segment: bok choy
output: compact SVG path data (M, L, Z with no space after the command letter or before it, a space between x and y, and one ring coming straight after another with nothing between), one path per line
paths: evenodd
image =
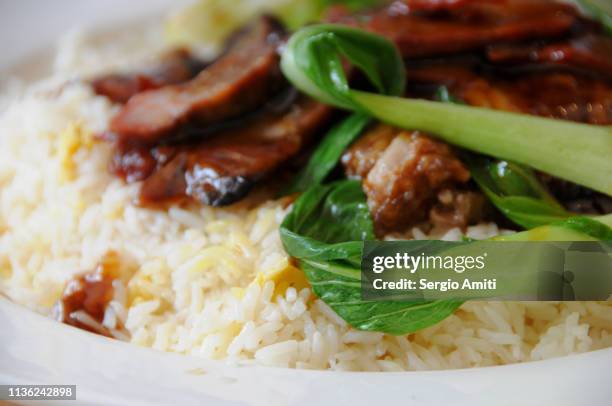
M404 335L434 325L452 314L463 302L456 300L370 301L363 300L361 294L361 260L363 241L374 239L373 226L364 194L358 181L345 180L326 185L317 185L310 188L298 198L291 211L282 224L280 231L283 244L287 252L298 261L316 295L326 303L343 319L353 327L361 330L382 332L395 335ZM595 219L575 217L520 233L494 238L499 241L584 241L601 240L612 241L612 214Z
M296 87L320 101L353 111L368 114L382 121L405 129L425 131L450 143L475 152L519 163L607 194L612 195L612 132L612 127L589 125L460 105L388 96L403 88L405 71L402 59L393 44L380 36L345 26L324 24L304 28L292 36L282 56L282 68L285 75ZM345 59L361 70L380 94L354 90L349 85L342 66Z
M313 292L326 303L342 318L352 326L361 330L382 332L397 335L407 334L430 326L439 322L449 316L461 305L462 301L446 300L432 301L418 300L407 302L391 301L387 302L361 300L361 258L364 240L374 239L373 225L366 202L365 196L358 181L341 181L333 184L315 186L302 194L281 226L281 237L286 251L297 259L312 287Z

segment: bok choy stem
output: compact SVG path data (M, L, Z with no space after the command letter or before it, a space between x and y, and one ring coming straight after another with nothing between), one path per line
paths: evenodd
M581 217L575 217L556 223L535 228L527 231L494 238L494 240L501 241L612 241L612 214L593 218Z

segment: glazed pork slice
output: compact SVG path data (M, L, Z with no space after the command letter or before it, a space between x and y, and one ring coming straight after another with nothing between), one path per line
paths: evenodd
M151 66L139 71L120 73L113 73L99 76L92 80L91 84L96 94L106 97L116 103L125 103L135 94L169 85L183 83L193 78L208 65L205 61L198 59L189 51L183 48L179 48L162 55L160 59Z
M418 132L408 132L384 125L378 125L363 136L344 154L342 161L347 177L361 179L378 236L383 236L392 231L401 231L430 217L430 212L438 203L439 196L446 206L453 206L453 190L465 185L470 179L469 171L457 158L449 146ZM438 210L432 220L442 219L443 225L464 226L474 221L474 217L482 214L482 208L464 201L467 197L461 199L463 213L441 215L442 211L447 212L450 207Z
M140 197L141 204L151 206L180 202L186 199L193 199L204 204L214 206L224 206L234 203L244 197L256 182L260 181L293 158L327 122L331 114L331 108L313 101L304 97L299 100L284 114L272 114L259 118L254 122L239 128L228 131L194 145L185 145L178 147L172 159L149 177L142 186Z
M518 75L498 75L493 71L481 72L479 67L447 61L441 61L409 66L407 73L408 86L414 92L411 96L431 98L439 86L446 86L453 95L467 104L475 106L600 125L612 125L612 84L608 81L577 73L557 70L527 70Z
M507 66L515 65L536 64L563 66L571 67L599 75L612 81L612 38L592 33L588 33L572 39L546 44L507 44L492 46L487 50L487 57L490 62Z
M223 56L192 80L183 84L168 86L134 95L112 121L109 129L118 135L122 143L133 144L152 144L173 135L176 129L187 122L195 122L201 126L224 121L256 109L283 87L286 83L280 71L278 49L284 35L284 31L278 22L270 17L263 17L239 35Z
M335 13L331 21L357 26L386 37L395 43L405 58L414 58L447 55L484 49L487 45L503 42L514 42L532 39L555 37L569 32L577 19L577 11L572 6L553 1L541 0L453 1L396 1L385 7L362 15L339 15ZM411 7L412 2L421 7Z

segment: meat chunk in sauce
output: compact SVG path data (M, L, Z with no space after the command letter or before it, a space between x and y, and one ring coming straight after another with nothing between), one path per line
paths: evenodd
M367 133L346 152L342 160L347 176L362 179L369 206L375 225L377 234L382 235L389 232L403 230L428 218L430 210L436 203L438 194L443 190L467 183L470 179L469 171L465 167L456 157L448 145L434 140L417 132L407 132L383 125L379 125Z
M286 85L279 66L278 48L284 35L282 27L272 18L263 17L235 40L227 53L189 82L140 93L131 98L123 108L113 119L110 126L111 131L117 134L122 142L128 144L152 144L164 138L174 135L173 131L187 122L196 122L202 126L230 119L255 109Z
M91 84L97 95L105 96L115 103L125 103L135 94L169 85L178 84L190 80L206 67L207 63L195 57L188 50L180 48L172 51L162 56L160 61L153 66L142 71L138 72L114 73L100 76L92 80Z
M283 114L266 115L249 124L231 131L221 133L212 138L197 144L180 146L174 152L174 157L144 182L141 191L141 203L147 205L175 203L190 197L206 205L221 206L233 203L245 196L253 185L289 161L310 141L313 136L327 121L332 109L304 97Z
M420 1L414 2L418 7L411 7L411 1L396 1L385 7L362 15L343 16L335 14L332 21L357 26L386 37L395 43L404 57L411 58L438 56L483 49L488 45L503 42L513 42L559 36L569 32L577 19L576 9L566 4L543 0L458 1L454 2L448 0L439 2L433 1Z
M115 253L109 253L93 272L81 274L73 278L66 285L62 297L54 309L56 318L62 322L87 331L111 337L110 331L102 325L107 306L114 297L114 290L113 283L118 277L118 259Z
M429 222L436 227L443 230L457 227L464 228L469 225L478 223L488 216L490 208L486 199L482 193L476 191L448 188L440 191L437 196L437 203L433 206L429 212Z

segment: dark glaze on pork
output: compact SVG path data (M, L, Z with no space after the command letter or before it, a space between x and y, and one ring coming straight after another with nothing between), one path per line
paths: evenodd
M330 108L304 97L293 104L285 114L268 114L243 127L218 134L212 138L199 143L182 146L173 151L173 158L145 181L141 190L141 203L147 205L177 202L189 197L207 205L220 206L231 204L244 197L255 183L285 164L299 152L328 120L331 112Z

